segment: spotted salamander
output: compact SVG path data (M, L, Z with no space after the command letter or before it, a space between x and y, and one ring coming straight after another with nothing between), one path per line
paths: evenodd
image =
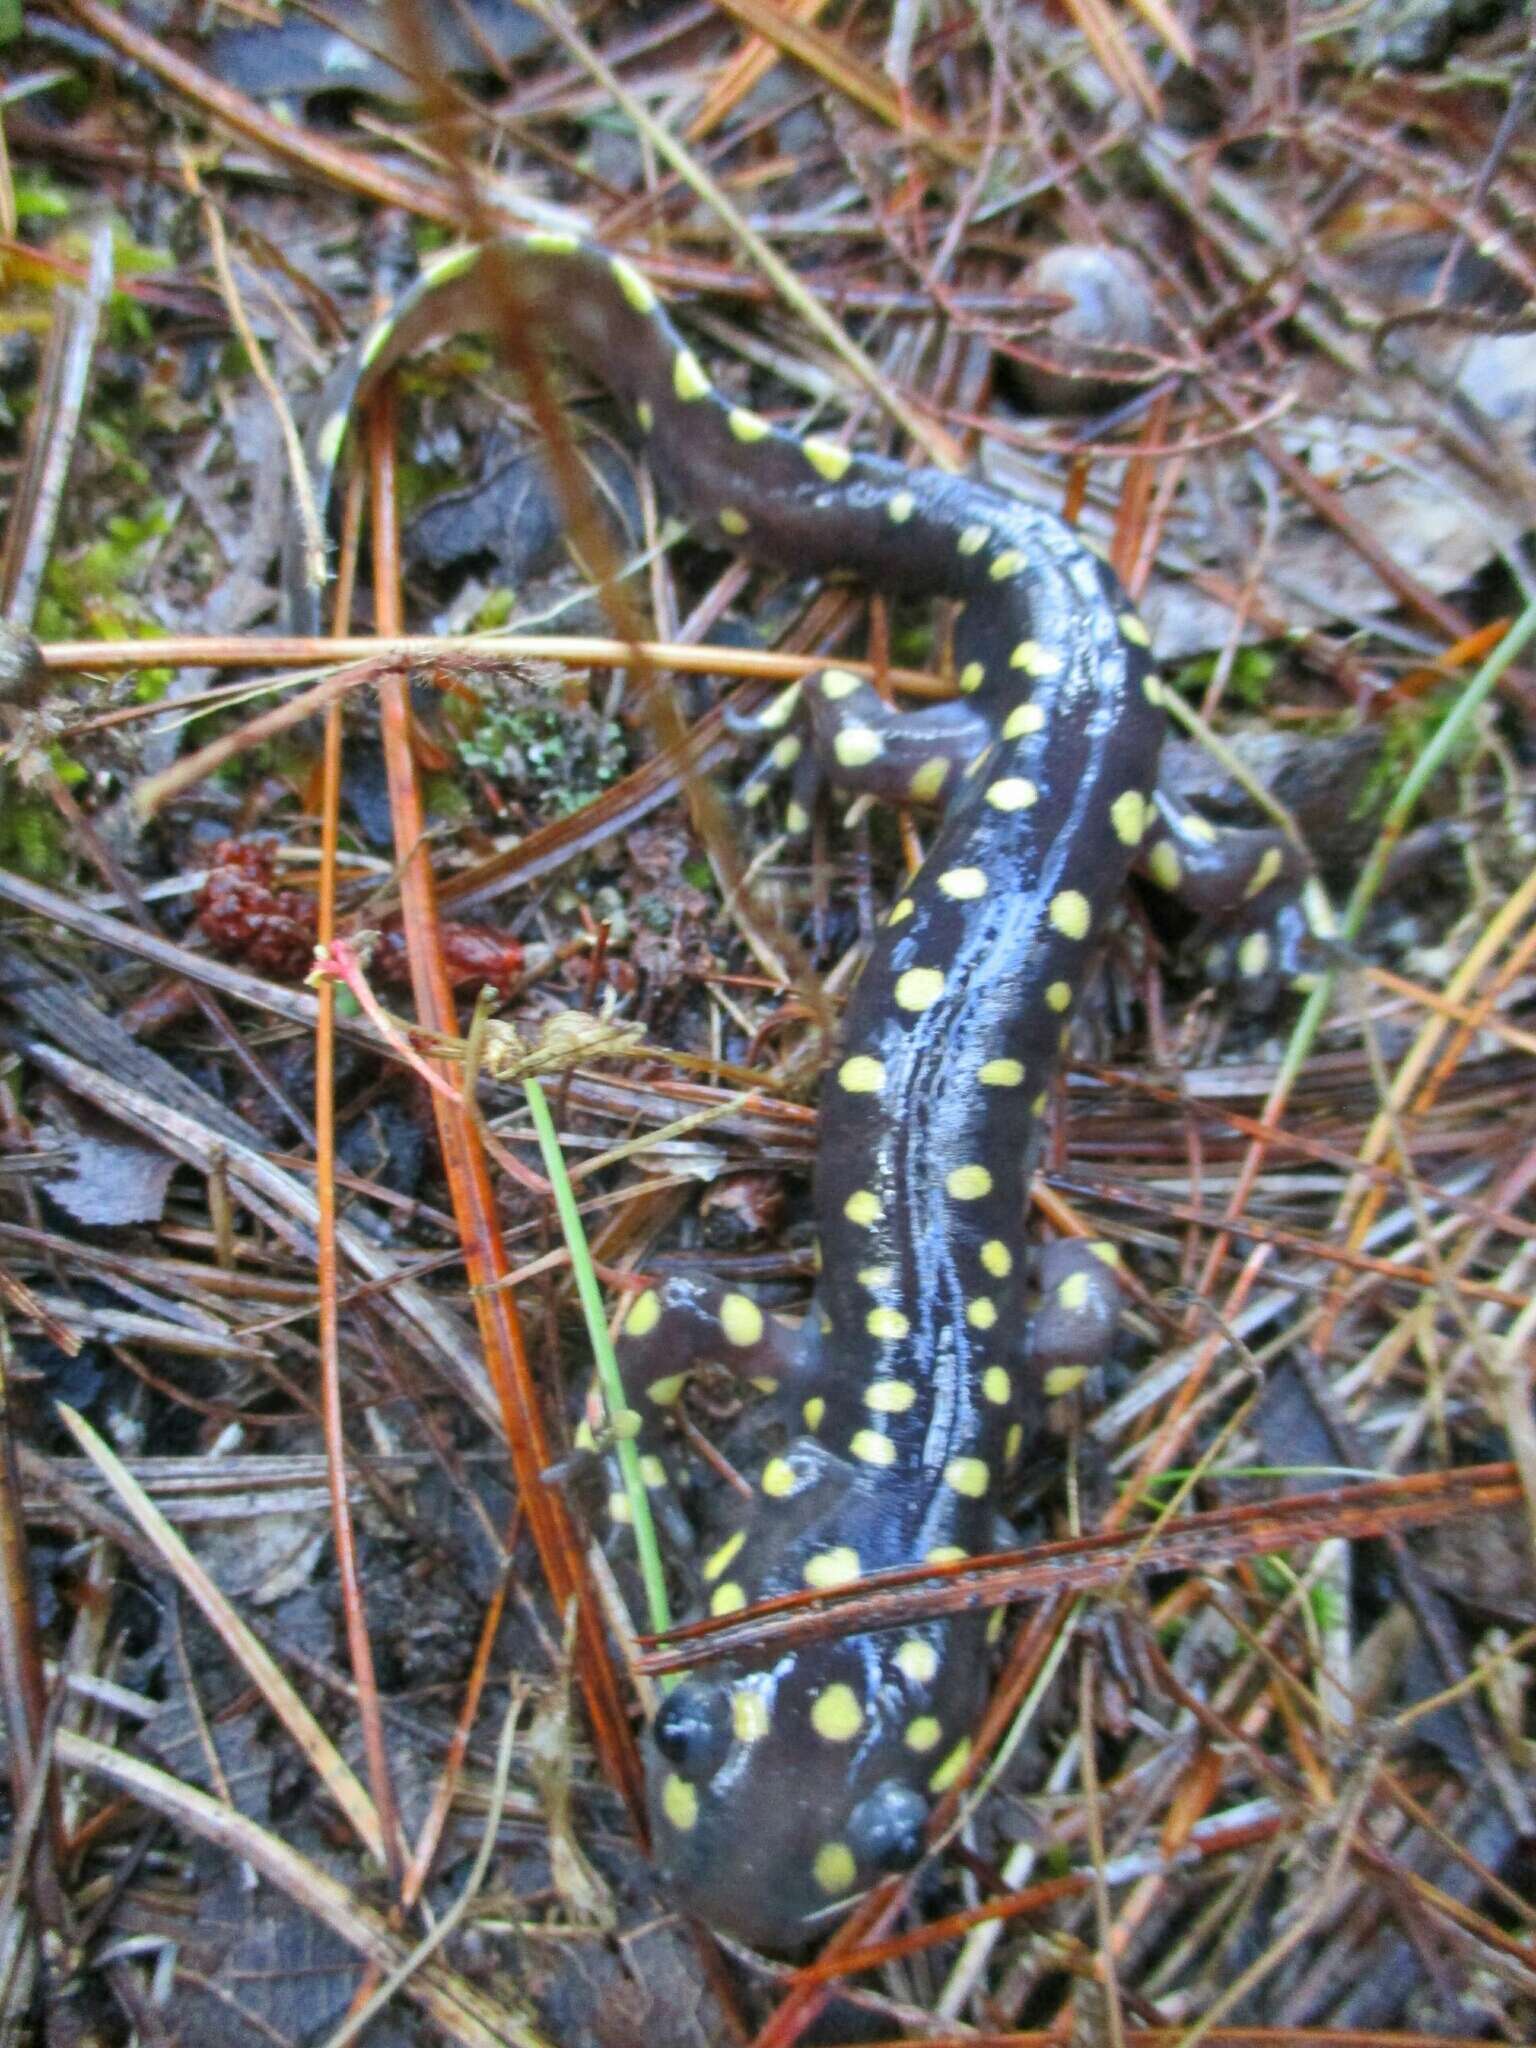
M524 310L544 336L608 388L638 429L654 472L698 537L796 573L850 571L878 590L954 600L955 698L898 714L864 680L832 667L761 714L771 769L792 778L785 827L803 833L821 781L938 812L928 855L888 914L849 1003L822 1101L815 1192L822 1272L806 1320L794 1328L706 1278L683 1277L637 1295L622 1321L621 1366L643 1429L643 1469L666 1491L670 1411L695 1365L724 1362L764 1390L783 1426L781 1447L756 1470L753 1496L701 1559L701 1599L718 1616L794 1589L841 1587L885 1568L986 1552L1042 1377L1070 1371L1103 1350L1116 1315L1110 1248L1067 1243L1027 1261L1020 1236L1043 1108L1094 953L1131 865L1205 909L1244 907L1236 951L1250 978L1271 972L1272 914L1296 888L1298 860L1274 832L1221 832L1155 790L1163 721L1146 632L1110 570L1062 520L971 480L852 452L831 435L786 433L718 391L633 264L565 235L535 234L507 245ZM986 1686L986 1623L961 1615L708 1668L667 1694L651 1730L649 1782L658 1852L682 1902L767 1948L794 1949L880 1875L915 1861L933 1801L962 1776ZM343 364L324 391L310 438L317 497L326 499L350 411L372 375L478 307L477 251L443 255Z

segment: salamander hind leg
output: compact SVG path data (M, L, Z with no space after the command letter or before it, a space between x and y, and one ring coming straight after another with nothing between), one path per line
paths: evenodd
M1245 1008L1258 1011L1271 1005L1280 990L1316 969L1326 919L1318 887L1308 857L1281 831L1214 824L1179 800L1159 791L1136 860L1138 871L1198 916L1206 969L1218 984L1236 989Z

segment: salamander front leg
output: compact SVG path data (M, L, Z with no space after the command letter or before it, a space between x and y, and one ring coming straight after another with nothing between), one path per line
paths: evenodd
M1123 1298L1115 1246L1100 1240L1071 1239L1058 1241L1040 1251L1038 1262L1039 1302L1027 1326L1025 1357L1027 1372L1048 1401L1077 1391L1091 1372L1106 1358L1114 1339Z
M807 1347L800 1331L778 1321L747 1296L703 1275L681 1274L635 1296L622 1319L616 1353L628 1413L622 1421L634 1434L651 1503L670 1545L685 1555L693 1549L693 1533L672 1488L669 1461L673 1440L665 1424L692 1373L706 1366L719 1366L760 1393L771 1394L797 1376ZM594 1390L578 1440L582 1448L595 1449L604 1421L600 1399ZM610 1519L621 1523L628 1519L629 1503L620 1488L610 1492Z
M828 783L846 791L875 795L883 802L941 807L968 768L983 754L992 736L984 719L968 705L957 701L936 702L916 711L900 711L887 704L866 680L834 667L775 699L755 721L758 732L780 734L743 789L743 802L760 803L776 777L787 773L793 778L783 826L795 838L808 831L816 796Z

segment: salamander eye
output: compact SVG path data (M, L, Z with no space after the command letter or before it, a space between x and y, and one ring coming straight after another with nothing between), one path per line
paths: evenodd
M922 1850L929 1806L918 1792L896 1779L885 1779L855 1807L850 1816L847 1831L848 1842L862 1866L871 1866L883 1872L896 1872L914 1865Z
M730 1703L726 1688L707 1680L693 1679L680 1684L662 1703L653 1722L652 1735L659 1753L685 1778L698 1784L710 1778L723 1762L733 1737Z

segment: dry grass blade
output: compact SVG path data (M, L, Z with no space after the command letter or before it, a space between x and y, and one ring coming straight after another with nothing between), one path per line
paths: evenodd
M270 1654L238 1616L223 1593L112 1450L84 1418L61 1402L57 1411L80 1447L166 1568L204 1616L309 1763L365 1847L382 1868L387 1859L379 1817L368 1794Z
M818 75L828 87L857 104L903 136L959 165L974 161L975 146L953 136L894 91L881 73L852 55L835 38L815 28L811 21L783 11L773 0L718 0L721 9Z
M106 223L99 223L91 238L90 261L81 285L57 284L41 385L30 419L22 467L10 494L0 566L0 608L12 625L31 626L53 542L82 418L100 322L112 287L112 238Z
M62 1730L54 1744L60 1765L117 1787L146 1808L250 1866L379 1970L398 1973L404 1993L454 2042L474 2048L549 2048L546 2040L520 2018L465 1979L429 1957L408 1974L409 1953L380 1916L349 1889L283 1841L227 1805L149 1765L88 1737Z

